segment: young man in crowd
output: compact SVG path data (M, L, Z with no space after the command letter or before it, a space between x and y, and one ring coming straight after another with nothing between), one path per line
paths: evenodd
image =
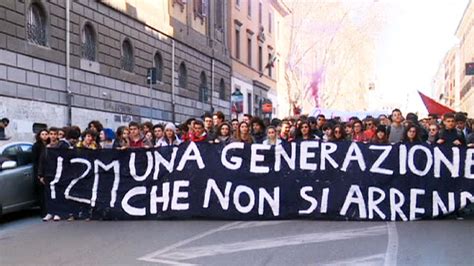
M211 116L210 112L203 115L204 124L204 128L206 131L208 140L212 141L213 140L216 138L216 131L214 127L212 114Z
M456 128L462 133L465 138L467 138L471 132L471 129L468 127L466 125L467 118L465 114L461 112L459 112L455 114L455 116Z
M213 123L215 128L216 128L221 125L221 124L225 122L225 116L222 111L218 111L215 113L214 114L212 118L213 118Z
M366 130L364 131L364 135L367 140L371 140L375 135L376 134L377 126L375 122L375 119L371 117L370 117L366 119Z
M289 121L288 120L284 120L281 122L281 126L280 139L284 142L289 142L293 140L293 139L290 134L290 130L291 126Z
M75 126L70 127L64 128L65 133L65 137L59 141L57 148L62 149L73 149L76 145L78 142L81 135L81 132L79 128Z
M263 143L266 137L265 128L265 124L264 126L263 120L258 117L254 117L251 121L252 132L251 134L254 140L254 143Z
M231 120L232 131L234 134L237 130L239 126L239 120L235 118Z
M392 112L391 116L392 122L388 128L387 126L388 136L389 134L388 141L391 143L397 143L401 141L403 137L404 132L404 128L403 123L402 125L403 119L402 112L398 109L394 109Z
M207 142L208 140L208 136L203 122L199 120L197 120L194 122L193 129L193 133L191 136L191 137L190 141L195 142Z
M439 144L450 144L460 146L458 145L462 145L465 143L465 139L461 131L459 131L456 127L455 115L452 113L448 113L443 116L443 122L444 128L440 130L439 134L439 138L437 142Z
M251 119L252 119L252 115L248 114L244 114L242 120L244 122L245 122L250 125Z
M5 139L6 139L5 128L8 127L9 123L10 122L8 118L2 118L0 121L0 140Z
M134 121L133 121L129 123L130 137L129 135L130 143L130 148L149 148L153 145L142 135L141 136L140 128L140 124Z
M59 129L55 127L51 127L49 130L48 134L49 136L49 144L46 146L49 148L58 148L59 144L59 137L58 135Z

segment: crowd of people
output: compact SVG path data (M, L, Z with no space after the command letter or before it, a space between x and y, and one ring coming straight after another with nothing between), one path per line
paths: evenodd
M348 141L379 144L402 143L438 145L450 145L474 147L474 123L468 119L466 113L448 113L440 117L431 114L420 120L415 113L409 113L404 117L400 109L394 109L390 115L381 115L377 117L368 116L362 119L353 116L346 122L337 117L328 119L322 114L315 117L303 115L284 119L262 119L245 113L240 120L236 119L226 120L222 112L204 114L201 119L191 118L178 126L172 123L159 124L130 122L127 126L121 126L116 129L106 128L98 121L90 121L87 128L83 131L77 126L43 129L37 133L33 151L34 175L37 179L39 187L47 183L42 173L41 159L47 148L55 148L72 149L76 148L89 149L119 149L150 148L166 146L176 146L186 142L207 142L215 144L227 144L232 142L257 143L272 145L278 145L285 142L315 140L336 142L343 141ZM45 221L50 220L61 220L60 216L43 213Z

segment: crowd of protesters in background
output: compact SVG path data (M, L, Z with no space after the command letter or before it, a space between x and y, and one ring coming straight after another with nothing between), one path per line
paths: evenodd
M336 142L345 141L380 144L403 143L437 145L450 145L474 147L473 121L468 119L465 113L449 113L442 116L430 115L420 120L415 113L409 113L404 117L400 109L394 109L390 115L368 116L363 119L352 117L346 122L337 117L329 119L321 114L315 117L302 115L294 118L279 119L275 118L271 120L244 114L241 120L236 119L226 120L222 112L204 114L201 119L191 118L178 126L172 123L159 124L130 122L127 126L120 126L115 130L105 127L98 121L91 121L83 132L78 126L43 129L36 134L36 142L33 147L34 176L38 178L38 182L40 186L47 183L41 169L41 158L47 148L58 148L71 149L75 148L90 149L119 149L150 148L166 146L176 146L186 142L206 142L216 144L227 144L232 142L257 143L276 145L286 142L313 140ZM61 220L59 216L44 213L44 220Z

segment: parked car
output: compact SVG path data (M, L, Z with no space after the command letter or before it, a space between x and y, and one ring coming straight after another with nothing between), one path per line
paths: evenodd
M33 176L32 153L32 143L26 142L18 142L4 143L0 140L0 215L17 211L29 208L37 204L38 200L35 191L35 186Z

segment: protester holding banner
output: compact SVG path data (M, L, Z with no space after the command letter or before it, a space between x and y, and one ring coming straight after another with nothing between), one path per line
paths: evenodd
M172 123L167 123L165 127L164 134L164 135L157 143L155 147L174 146L178 146L180 143L181 145L181 141L176 135L176 128L174 124Z
M457 145L457 146L465 144L465 140L464 137L460 131L456 129L455 117L453 113L448 113L443 116L443 122L444 128L440 130L438 142L437 140L438 145L439 144L444 144Z
M251 136L249 124L247 122L243 121L239 123L239 126L236 133L234 135L232 142L242 142L250 144L254 143L254 140L252 136Z
M334 142L346 141L346 136L344 126L340 124L336 124L338 125L335 125L332 131L332 135L330 136L329 141Z
M229 123L225 122L222 122L217 128L217 137L214 141L213 143L221 143L226 145L230 143L231 141L231 126Z
M128 127L126 126L121 126L117 128L116 134L116 138L114 141L113 145L113 149L117 149L122 150L129 148L130 144L129 138L129 134L130 132Z
M99 135L100 140L100 144L99 144L102 149L112 149L113 147L113 142L115 138L115 134L111 128L105 128L101 131L100 132L100 137Z

